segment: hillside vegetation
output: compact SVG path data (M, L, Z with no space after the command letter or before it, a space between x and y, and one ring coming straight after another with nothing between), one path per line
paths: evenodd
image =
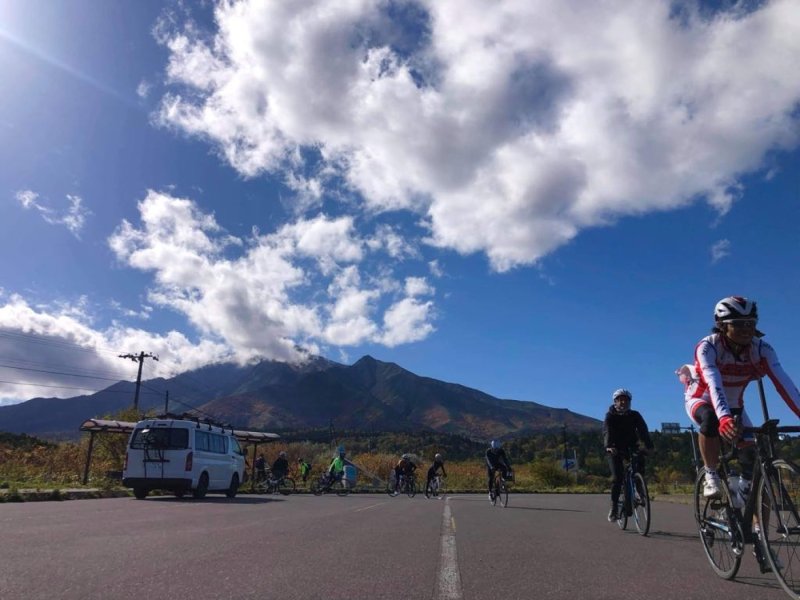
M399 455L406 452L416 454L421 460L421 478L436 451L444 455L448 474L447 487L451 490L478 491L485 487L484 444L460 436L429 432L417 434L409 432L338 432L334 439L327 430L283 432L282 439L259 447L271 464L281 449L287 451L291 465L301 457L312 463L312 477L326 469L338 446L344 446L350 459L362 469L359 487L382 487ZM599 432L567 432L566 441L568 458L577 457L579 469L568 472L563 469L564 437L562 433L549 433L517 438L507 441L504 446L513 463L516 475L515 489L523 491L543 491L564 490L601 492L608 489L608 468ZM88 434L78 442L48 442L26 435L0 433L0 487L11 489L33 488L54 489L81 486L89 441ZM694 479L693 455L689 432L673 437L656 432L652 435L657 451L647 462L647 476L655 493L688 492ZM95 439L88 486L104 488L119 487L120 481L113 476L123 468L127 436L118 434L99 434ZM794 461L800 458L800 438L789 438L782 443L781 454ZM117 420L135 421L137 416L129 411L114 415ZM247 448L248 463L252 462L253 446Z

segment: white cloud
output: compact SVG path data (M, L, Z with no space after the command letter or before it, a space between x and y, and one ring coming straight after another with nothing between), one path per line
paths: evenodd
M798 142L796 106L800 98L800 15L794 0L774 0L746 13L738 3L732 11L701 15L692 5L653 0L567 1L555 3L478 0L421 0L389 15L396 3L330 0L282 3L265 0L247 0L216 5L216 35L210 40L191 24L160 23L157 37L171 52L167 69L171 91L162 98L159 122L211 141L226 160L245 176L281 172L304 208L319 200L333 184L357 191L370 211L405 209L420 213L430 226L429 243L463 253L484 252L498 271L532 263L574 238L583 228L610 224L621 217L684 206L700 196L724 214L741 192L739 176L763 167L770 151L794 148Z
M264 236L256 232L252 239L243 241L226 234L213 216L203 213L193 201L150 190L139 206L142 224L139 228L124 220L108 241L120 262L154 275L155 284L148 296L149 303L183 313L204 337L226 343L233 358L244 362L260 357L294 361L303 358L298 346L317 353L321 345L347 346L390 339L391 345L422 339L432 330L427 320L433 318L432 301L413 314L414 335L398 331L400 327L385 315L395 309L392 305L417 295L434 293L423 278L409 278L404 289L383 263L374 274L369 252L374 252L355 229L352 216L332 218L322 214L310 219L300 219Z
M151 84L145 80L141 80L137 87L136 92L138 97L144 100L148 97L150 92L152 88Z
M208 340L193 343L182 334L173 331L162 335L117 325L101 330L94 329L88 316L85 297L72 305L66 303L45 307L32 307L22 296L11 294L0 308L0 353L3 357L5 368L0 387L0 403L23 400L38 396L74 396L102 389L119 380L136 380L136 368L122 362L117 355L122 352L139 352L143 347L163 360L148 362L144 378L167 377L211 363L232 359L230 350L226 345Z
M711 248L711 260L712 264L715 264L730 254L731 245L730 241L726 239L722 239L714 243Z
M83 206L80 196L70 195L66 196L70 206L64 210L58 210L43 203L37 193L31 190L21 190L16 193L15 197L22 207L27 210L36 210L49 225L64 225L78 240L86 220L86 216L93 214Z

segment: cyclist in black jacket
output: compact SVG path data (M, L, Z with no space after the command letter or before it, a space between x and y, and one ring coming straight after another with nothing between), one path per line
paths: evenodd
M612 396L613 403L609 408L604 420L603 429L604 446L608 455L608 461L612 476L611 497L611 507L608 517L609 522L617 520L617 507L622 485L624 473L623 459L630 459L629 451L633 448L638 448L640 440L647 449L639 452L644 455L654 448L646 423L640 413L630 409L632 398L631 392L622 388L615 391ZM640 457L639 466L640 471L644 471L644 459Z
M493 499L493 481L495 472L500 470L504 478L508 478L508 475L511 470L510 462L505 451L502 446L499 440L492 440L485 454L487 468L489 499L491 502Z
M432 464L429 468L427 472L426 486L426 490L436 475L439 470L440 470L443 477L446 477L446 472L444 467L444 463L442 455L440 453L436 453Z

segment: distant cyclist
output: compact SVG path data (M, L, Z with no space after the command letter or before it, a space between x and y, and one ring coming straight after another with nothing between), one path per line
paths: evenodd
M278 456L278 457L273 463L271 468L272 472L272 476L275 480L279 481L288 475L289 466L286 451L281 451Z
M603 428L604 447L608 455L608 461L612 476L611 495L611 508L608 515L608 521L617 521L617 508L624 475L624 467L623 460L630 459L629 449L638 448L640 440L644 444L647 450L640 453L645 454L654 448L646 423L640 413L631 409L632 393L626 389L620 388L612 393L612 403L604 419ZM639 457L639 472L645 470L644 458Z
M499 470L504 478L508 478L511 468L509 459L499 440L492 440L489 447L486 451L485 456L487 466L488 488L490 501L493 501L493 490L494 476Z
M394 467L395 479L395 484L394 495L398 495L401 481L404 478L413 476L417 468L410 454L403 454L400 459Z
M440 470L443 477L447 476L445 471L443 458L440 453L436 453L432 464L429 468L427 472L426 486L425 488L426 490Z
M343 479L344 472L344 468L347 462L346 459L346 454L344 450L340 449L337 456L334 457L328 469L329 480L332 484Z
M305 462L303 458L298 458L298 470L303 482L306 482L310 472L311 466L309 463Z
M704 337L696 346L694 364L681 366L676 372L685 386L685 406L687 414L699 427L699 445L706 472L703 495L709 498L719 497L721 493L717 470L721 436L727 440L734 441L740 436L733 417L740 415L742 426L753 426L744 408L743 391L750 382L767 375L789 408L800 418L800 392L782 367L772 346L761 339L764 334L757 329L758 314L756 302L740 296L731 296L718 301L714 310L715 323L711 335ZM752 438L744 441L744 450L738 454L742 472L741 491L746 495L749 490L753 470L754 454Z

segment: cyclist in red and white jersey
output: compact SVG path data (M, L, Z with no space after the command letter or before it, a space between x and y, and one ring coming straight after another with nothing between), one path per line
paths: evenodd
M695 349L695 364L683 366L676 372L685 386L685 406L688 416L700 427L699 446L706 470L704 497L717 497L721 494L717 470L720 444L719 435L732 442L739 437L734 417L741 414L741 423L746 426L753 426L744 408L743 393L748 383L767 375L789 408L800 418L800 392L781 366L774 348L761 339L763 335L756 327L758 316L756 302L743 297L731 296L721 300L716 304L714 313L715 323L712 334L700 340ZM739 455L745 489L752 475L754 457L752 445Z

